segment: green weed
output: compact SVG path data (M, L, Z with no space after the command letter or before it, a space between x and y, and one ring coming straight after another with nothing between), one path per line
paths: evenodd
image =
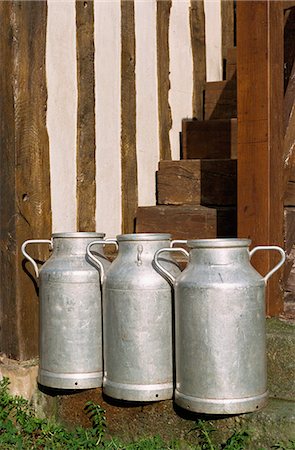
M253 447L250 445L251 435L246 431L237 431L223 444L214 443L214 428L211 422L198 420L194 428L189 432L195 432L195 444L187 441L175 441L165 442L160 436L148 437L126 444L117 439L106 438L107 423L104 409L91 401L87 402L84 409L91 422L91 428L76 427L72 432L68 430L63 426L46 419L40 419L36 417L34 412L28 401L19 396L12 396L9 391L9 381L6 377L0 381L0 450L7 450L15 449L24 450L85 450L90 449L113 450L247 450ZM288 444L278 443L271 448L279 450L295 450L295 442L290 440Z

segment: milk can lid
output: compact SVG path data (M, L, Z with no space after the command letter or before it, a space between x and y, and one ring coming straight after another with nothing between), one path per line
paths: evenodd
M249 247L251 243L251 239L241 238L219 238L215 239L203 239L189 240L187 241L187 245L192 248L222 248L245 247Z
M54 238L91 238L95 239L99 238L100 239L105 237L105 233L93 232L62 232L60 233L53 233L52 236Z
M117 236L117 240L120 241L151 241L166 240L170 240L171 238L171 234L165 233L135 233L133 234L122 234Z

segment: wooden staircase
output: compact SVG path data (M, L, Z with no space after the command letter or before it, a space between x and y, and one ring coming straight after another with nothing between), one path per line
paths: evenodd
M137 211L136 226L136 232L164 232L171 233L174 239L190 239L224 237L235 237L237 233L237 220L236 216L237 196L237 123L236 115L237 105L235 66L234 61L235 49L231 49L230 54L231 59L226 66L232 77L224 81L206 83L204 93L204 120L184 119L182 123L181 144L182 159L178 161L160 161L156 179L157 206L139 207Z

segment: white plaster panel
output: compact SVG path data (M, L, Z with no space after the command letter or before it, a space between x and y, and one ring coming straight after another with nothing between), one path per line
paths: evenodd
M222 36L221 13L221 0L204 0L205 22L205 27L206 59L206 77L208 82L213 81L218 81L222 80Z
M48 0L48 7L46 58L47 86L48 91L47 122L50 150L51 180L51 192L53 232L76 231L76 170L77 96L76 40L75 1L57 1Z
M156 201L155 190L155 174L159 159L158 101L157 86L157 58L156 35L156 4L155 0L135 1L135 23L136 45L136 138L137 152L138 174L138 201L140 206L154 205Z
M180 139L179 134L181 130L182 119L192 117L193 76L193 70L192 53L190 31L189 14L190 0L173 0L172 4L170 20L169 35L170 63L170 76L171 88L169 94L169 102L171 107L172 117L172 128L170 131L170 138L172 155L172 159L179 159L180 155Z
M121 207L121 111L120 107L121 99L120 89L121 77L121 37L120 0L114 1L95 1L94 6L95 36L95 104L96 126L96 229L100 232L104 232L110 237L121 233L121 222L122 218Z

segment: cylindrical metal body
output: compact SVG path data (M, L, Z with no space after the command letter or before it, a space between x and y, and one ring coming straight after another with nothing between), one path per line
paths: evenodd
M194 412L213 414L237 414L256 410L266 405L267 397L266 347L265 330L265 283L268 278L284 261L284 251L277 247L257 247L252 251L251 255L258 249L279 250L283 257L279 264L264 278L250 265L249 250L250 241L246 239L211 239L188 241L187 245L191 248L188 266L175 281L175 329L176 361L176 381L175 402L180 406Z
M103 364L102 357L102 326L100 274L96 267L86 258L86 247L92 241L99 238L103 240L104 234L91 232L79 232L75 233L63 233L53 234L52 240L53 252L51 256L41 269L39 279L40 316L39 345L40 359L38 380L40 384L53 388L68 389L78 389L98 387L102 385ZM102 245L97 245L92 248L97 257L107 269L111 263L104 257Z
M121 235L117 237L119 248L118 256L106 274L103 286L103 321L104 351L104 374L103 385L104 393L114 398L132 401L154 401L172 398L173 392L172 296L171 286L154 268L152 264L155 251L170 244L170 234L150 234L137 234ZM178 266L168 254L162 256L162 264L175 274L180 272Z

